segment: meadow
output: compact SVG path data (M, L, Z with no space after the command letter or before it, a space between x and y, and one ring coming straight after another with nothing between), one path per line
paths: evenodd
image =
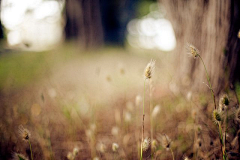
M134 49L125 49L111 47L88 51L80 50L70 43L59 47L54 50L34 53L13 50L0 55L0 98L1 102L0 121L0 133L1 137L0 146L0 159L23 159L40 160L44 159L55 160L66 159L70 160L87 159L112 159L116 160L125 159L156 159L167 160L172 159L176 160L199 159L239 159L240 147L240 134L239 130L240 118L239 104L240 88L238 84L218 95L213 95L211 84L206 77L206 83L198 84L210 89L205 93L196 92L189 90L181 90L175 83L176 78L174 74L174 57L172 53ZM190 52L199 53L190 45ZM201 59L195 55L196 61ZM215 102L212 97L215 97Z

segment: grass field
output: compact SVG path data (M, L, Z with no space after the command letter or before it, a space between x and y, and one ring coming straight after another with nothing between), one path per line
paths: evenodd
M216 159L221 158L221 146L217 128L212 119L213 105L210 92L205 94L180 91L174 83L173 53L164 53L157 51L151 51L115 48L105 48L89 51L81 51L70 43L53 50L38 53L18 51L12 51L0 54L0 90L1 108L0 115L1 119L0 126L1 142L0 159L11 159L16 158L16 153L20 153L29 159L136 159L140 159L141 154L143 101L145 105L144 138L150 138L151 142L146 139L143 154L143 159L187 159ZM228 110L227 121L223 122L228 134L225 139L231 146L226 145L227 151L231 147L232 151L240 149L237 144L232 145L236 140L238 129L238 111L236 107L237 101L236 95L231 91L227 91L230 101ZM147 79L144 90L144 71L146 66L151 59L156 60L155 71L149 82ZM21 132L19 135L19 127ZM31 145L30 149L28 141Z

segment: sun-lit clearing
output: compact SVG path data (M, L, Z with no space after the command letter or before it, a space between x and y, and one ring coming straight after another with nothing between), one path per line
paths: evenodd
M162 13L158 11L151 11L149 14L140 19L134 19L130 21L127 27L128 33L127 39L129 44L133 47L139 48L150 49L158 49L164 51L170 51L174 49L176 45L176 41L174 32L171 24L168 20L164 19ZM154 4L152 5L156 5L158 4Z
M34 0L20 0L22 1L14 0L3 0L1 7L1 19L3 24L7 31L7 41L10 46L28 50L44 50L49 48L55 45L60 42L63 36L63 18L61 14L65 1L58 1L52 0L54 1Z

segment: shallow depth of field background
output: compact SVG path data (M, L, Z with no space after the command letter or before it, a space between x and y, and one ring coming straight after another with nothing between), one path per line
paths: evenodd
M220 157L218 134L214 124L211 119L211 113L213 105L210 92L204 83L198 84L208 92L194 92L190 88L182 90L175 81L178 81L174 66L176 61L174 50L177 44L175 33L171 23L167 18L165 9L161 3L153 0L149 1L145 0L114 1L98 0L87 1L53 0L49 1L41 0L1 0L0 79L0 159L13 159L15 153L21 153L30 160L30 151L28 143L22 140L18 130L21 125L31 133L31 140L34 160L49 159L70 159L66 156L76 147L80 150L74 159L140 159L140 149L142 122L142 110L144 91L144 71L146 66L151 59L156 60L155 70L152 78L151 89L152 87L151 100L149 96L149 83L146 81L145 100L145 137L150 137L150 119L149 102L154 107L159 108L153 118L153 137L157 142L152 159L172 159L171 152L163 147L158 139L160 135L165 134L169 136L175 159L179 160L188 157L194 160L196 150L198 151L197 143L201 140L202 145L197 155L202 158L208 154L216 159ZM239 88L237 84L235 92L229 90L230 105L234 106L238 102ZM112 149L112 143L117 143L119 147L116 153ZM190 85L192 81L187 78L183 81L185 85ZM238 129L232 126L231 131L236 133ZM208 152L216 149L215 154ZM196 114L199 118L196 121ZM213 148L210 143L214 144Z

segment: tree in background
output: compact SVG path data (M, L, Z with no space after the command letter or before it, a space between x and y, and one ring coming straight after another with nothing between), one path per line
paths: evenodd
M175 33L177 41L177 46L175 50L176 54L177 76L181 86L189 89L190 85L193 90L205 90L209 88L202 86L203 82L207 83L204 69L200 61L189 58L186 54L186 44L190 43L200 50L200 53L204 61L209 72L214 91L218 94L221 91L225 89L232 83L239 79L240 74L239 73L240 66L239 64L240 40L238 37L238 32L240 28L240 1L236 0L223 1L219 0L214 1L206 0L188 0L190 1L182 0L159 0L164 6L167 12L167 16L172 23Z
M128 23L131 19L135 17L136 8L139 1L140 0L118 0L112 1L106 0L102 0L101 3L101 8L102 20L104 36L104 42L108 44L113 44L123 46L124 44L126 33L126 28Z
M103 31L102 29L101 18L99 0L66 0L66 24L65 28L66 38L69 39L73 39L78 40L82 47L84 48L88 48L96 46L102 45L103 41Z
M0 22L0 39L3 39L4 37L2 25L1 20Z
M65 31L67 39L75 39L79 40L83 47L86 48L100 46L103 44L112 44L124 46L126 28L127 24L134 16L135 11L136 7L136 2L139 0L116 0L112 1L104 0L66 0L66 24Z

